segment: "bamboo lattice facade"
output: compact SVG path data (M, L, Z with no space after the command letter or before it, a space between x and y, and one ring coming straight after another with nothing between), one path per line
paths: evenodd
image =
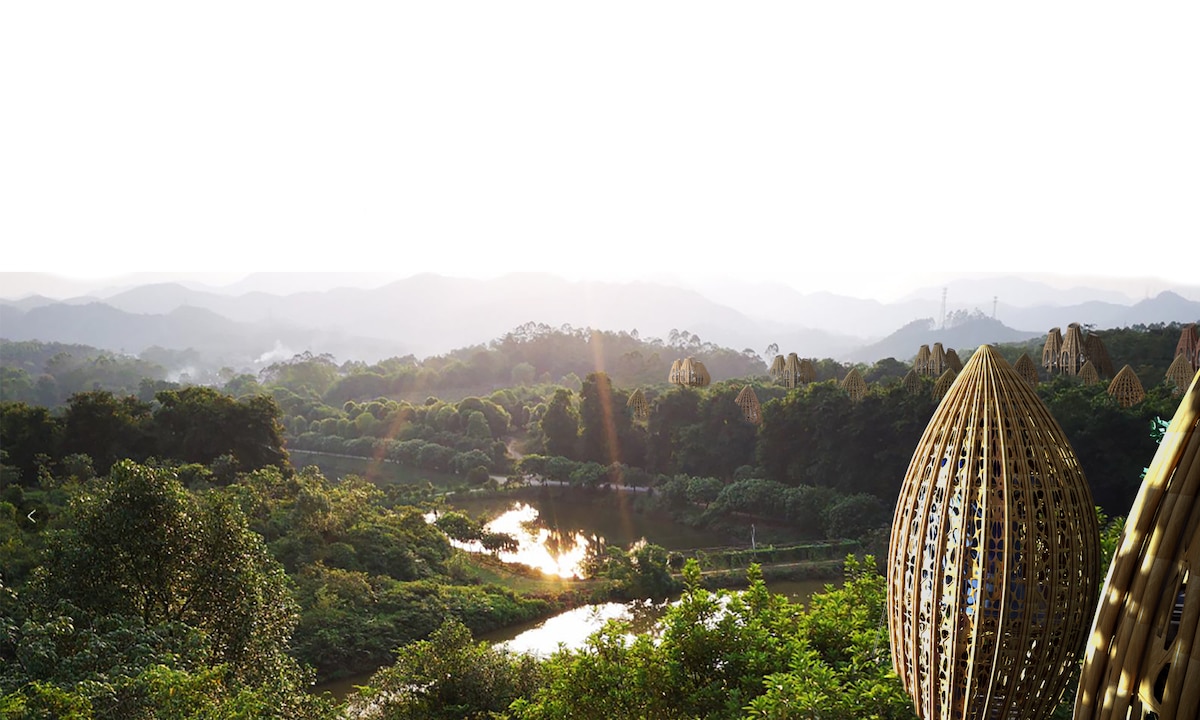
M783 355L779 354L774 359L769 369L769 373L772 378L777 381L781 381L785 367L786 362Z
M963 368L963 364L955 349L951 348L946 350L946 359L947 365L957 373L961 373Z
M1084 350L1084 342L1080 325L1076 323L1071 323L1063 340L1058 362L1059 370L1064 374L1073 376L1078 374L1087 359Z
M1084 385L1092 385L1100 383L1100 374L1092 362L1088 359L1079 371L1079 377Z
M756 425L761 424L762 420L761 415L761 408L757 397L751 386L745 385L734 400L741 410L746 420Z
M1126 364L1112 381L1107 389L1107 393L1115 398L1121 407L1130 407L1139 403L1145 399L1144 387L1130 365Z
M789 388L795 388L799 384L800 370L800 361L796 353L789 353L785 362L785 366L783 375L784 379L784 385Z
M931 375L940 376L948 367L946 359L946 355L941 342L935 342L930 352L929 367Z
M1027 352L1020 356L1014 366L1015 371L1032 387L1036 387L1039 382L1037 367Z
M649 405L641 388L637 388L630 396L627 402L627 406L632 412L635 419L640 420L644 420L648 418L649 412Z
M929 346L923 343L920 347L916 356L913 367L919 373L923 375L932 375L930 360L932 356Z
M894 667L921 720L1039 719L1048 717L1059 701L1081 651L1099 592L1099 537L1092 497L1079 463L1063 431L1029 384L991 346L980 346L936 410L916 448L902 486L893 522L888 561L888 617Z
M670 371L668 379L671 383L687 387L705 387L710 384L711 378L702 362L697 360L691 356L681 361L676 360Z
M1043 350L1042 359L1042 365L1048 372L1052 373L1058 369L1059 357L1063 341L1060 328L1056 327L1049 329Z
M1200 476L1200 373L1194 377L1155 454L1129 514L1106 579L1083 662L1074 713L1074 720L1150 720L1196 720L1200 715L1200 587L1192 575L1200 576Z
M1200 369L1200 334L1195 323L1189 323L1183 327L1180 339L1177 344L1176 353L1177 356L1182 355L1191 363L1193 372Z
M808 383L815 382L816 378L816 370L812 361L807 358L800 360L799 366L798 379L800 383Z
M868 387L860 372L855 368L851 368L846 375L841 383L841 387L848 393L852 400L857 401L861 400L867 393Z
M911 394L915 395L921 393L924 387L921 377L914 369L910 369L903 378L902 383L903 387Z
M1115 368L1100 335L1094 332L1089 332L1085 340L1084 349L1088 361L1092 363L1101 377L1113 377L1115 373Z
M1187 388L1195 373L1191 365L1186 356L1178 353L1165 374L1165 380L1173 386L1172 391L1173 395L1179 395Z
M946 395L953 383L957 375L952 369L947 368L938 378L935 383L933 389L933 399L940 401Z

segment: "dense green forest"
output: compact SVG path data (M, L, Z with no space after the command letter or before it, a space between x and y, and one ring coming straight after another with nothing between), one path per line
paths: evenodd
M621 499L637 513L663 513L726 544L751 520L762 543L854 542L868 552L885 552L887 526L911 453L936 406L931 377L914 393L902 384L910 358L858 366L871 388L856 402L838 384L851 366L817 361L817 381L790 390L772 381L757 354L716 348L684 333L664 343L626 334L527 326L483 346L423 361L396 357L371 366L305 353L250 374L227 371L214 387L169 380L160 362L51 343L2 343L0 420L0 717L334 717L348 711L362 717L807 717L813 708L837 717L912 717L909 703L892 676L882 612L884 586L873 558L846 559L844 582L802 607L768 592L752 564L742 593L706 589L702 562L651 544L604 548L589 560L587 581L552 580L495 559L514 540L446 503L454 497L568 492L604 512ZM1103 513L1124 516L1155 449L1155 421L1171 417L1179 399L1162 378L1178 339L1179 326L1105 330L1103 338L1117 367L1129 363L1146 383L1146 400L1123 409L1099 385L1045 375L1037 391L1068 435ZM627 643L620 625L548 658L512 655L472 637L593 600L677 597L656 632ZM700 389L665 382L673 358L701 358L718 382ZM314 681L380 670L344 702L311 690ZM329 475L295 458L361 458L363 473ZM749 385L762 403L761 426L747 421L733 398ZM413 469L418 481L387 481L378 470L384 465ZM639 420L626 405L636 388L649 399L649 415ZM1041 357L1033 345L1000 348L1013 363L1022 352ZM483 544L482 554L459 549L470 540Z

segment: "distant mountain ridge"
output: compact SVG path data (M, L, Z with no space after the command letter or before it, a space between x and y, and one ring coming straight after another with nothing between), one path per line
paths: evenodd
M580 282L540 273L520 273L492 279L471 279L422 274L372 287L341 287L280 295L259 291L231 294L174 283L147 284L117 292L102 300L87 295L58 302L42 296L0 301L0 337L78 343L136 354L150 346L202 349L244 361L279 352L329 352L338 358L371 361L405 353L425 357L486 343L527 322L639 332L643 337L666 337L672 329L685 330L707 342L764 354L769 343L804 356L870 363L885 357L910 358L920 345L941 341L945 347L969 348L985 342L1006 342L1030 338L1073 322L1102 328L1200 319L1200 303L1168 291L1132 304L1111 303L1114 293L1096 292L1105 299L1058 306L1017 307L998 303L994 306L965 308L947 303L947 313L972 311L972 321L942 331L941 301L918 297L890 304L821 292L806 294L785 286L767 284L733 287L709 293L651 282ZM298 286L295 278L247 278L244 286ZM1023 281L1012 286L1037 297L1051 292Z

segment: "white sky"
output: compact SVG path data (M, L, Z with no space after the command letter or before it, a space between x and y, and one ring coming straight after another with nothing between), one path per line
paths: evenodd
M138 270L359 270L491 276L524 269L595 278L731 276L867 293L854 282L947 270L1033 270L1196 283L1200 224L1200 3L726 2L475 2L391 0L387 2L49 2L0 2L0 268L95 276Z

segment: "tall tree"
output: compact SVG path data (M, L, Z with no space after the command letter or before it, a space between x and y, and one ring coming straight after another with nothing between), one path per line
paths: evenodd
M555 392L541 420L540 425L545 442L546 454L576 459L577 450L579 431L579 415L574 406L572 391L560 387Z

